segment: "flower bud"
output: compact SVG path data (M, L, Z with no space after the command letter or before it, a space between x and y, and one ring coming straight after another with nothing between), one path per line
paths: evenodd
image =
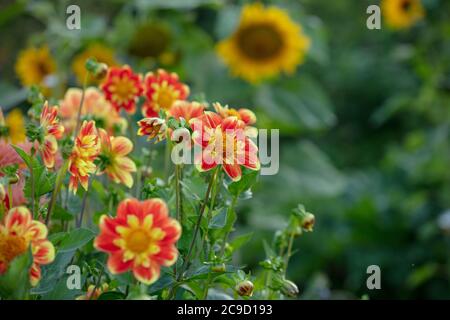
M294 297L298 295L299 291L297 285L293 282L289 280L285 279L284 279L281 287L280 290L283 294L289 297Z
M309 213L307 213L300 222L302 228L306 231L313 231L313 229L315 221L315 217L313 214Z
M241 296L246 296L251 297L253 293L254 286L252 282L248 280L244 280L237 284L235 287L236 292Z
M106 63L99 62L92 58L90 58L86 61L85 65L85 68L92 74L94 78L98 80L102 80L106 75L108 70L108 65L104 64Z
M151 166L143 166L141 170L142 173L142 177L145 178L150 178L153 172L153 170Z
M224 272L226 271L226 267L224 263L220 263L222 264L216 264L212 266L211 267L211 271L216 272Z
M95 79L100 80L101 80L106 77L108 70L108 66L104 63L99 63L93 75L94 75Z

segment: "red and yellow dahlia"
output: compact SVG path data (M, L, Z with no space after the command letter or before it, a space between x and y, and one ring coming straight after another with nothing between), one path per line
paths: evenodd
M23 254L31 247L31 251L33 258L33 262L29 272L30 274L30 281L33 286L37 285L41 277L41 272L40 265L50 264L55 259L55 251L51 242L47 240L47 229L45 225L39 221L33 220L30 211L25 207L15 207L8 212L4 219L4 223L0 225L0 274L6 272L11 261L18 256Z
M103 129L98 130L101 142L101 150L99 156L102 161L104 171L108 176L112 180L116 183L121 183L130 188L132 187L133 183L131 172L136 172L136 165L127 155L133 150L133 144L128 138L119 136L117 137L109 136L107 132Z
M189 122L191 119L200 117L203 114L205 107L204 105L198 102L180 101L175 102L173 106L168 110L168 115L173 117L179 120L182 118L184 118L186 122Z
M196 166L199 171L207 171L214 168L218 165L222 165L223 169L232 180L239 181L242 175L241 165L252 170L260 170L260 163L258 157L258 148L250 138L245 134L245 123L236 117L229 117L222 119L218 114L211 112L206 112L201 117L191 120L191 126L193 130L192 138L195 144L201 148L201 152L196 154L195 161Z
M104 128L108 133L112 134L117 131L122 132L127 128L127 122L105 98L103 92L94 87L88 87L85 91L81 114L81 118L84 120L95 120L98 128ZM76 88L69 88L64 95L64 99L60 101L60 117L63 125L64 125L66 134L71 134L76 127L78 115L82 94L82 89Z
M109 254L107 265L112 274L119 274L131 270L138 280L146 284L151 284L159 278L161 266L171 266L177 261L178 253L175 244L181 234L181 226L177 221L169 217L167 204L162 199L151 199L140 202L136 199L126 199L119 204L116 217L102 216L100 220L100 233L94 242L95 248Z
M213 104L214 108L217 113L224 119L231 116L234 116L245 123L245 132L247 136L252 137L257 137L258 133L256 128L251 125L256 124L256 115L251 110L244 108L236 109L227 107L228 105L223 106L218 102Z
M64 132L64 127L59 123L58 114L58 107L56 106L49 107L48 102L45 102L40 118L40 125L43 130L43 134L44 138L42 143L39 148L41 152L44 163L45 166L50 169L54 167L55 163L55 160L58 148L57 139L61 139Z
M98 134L94 121L84 121L82 125L79 133L75 141L75 144L69 159L69 170L70 176L69 188L73 193L77 193L78 181L86 191L88 188L88 183L89 175L95 173L96 169L94 162L99 153L100 145Z
M161 142L165 137L167 128L165 120L155 117L151 118L145 118L137 122L139 127L137 134L140 136L148 136L148 140L152 140L150 139L156 138L155 142Z
M188 86L179 81L178 75L175 73L170 73L162 69L158 69L156 73L150 72L146 74L144 82L145 90L145 95L147 99L143 106L142 111L144 117L157 117L160 110L168 111L174 104L177 100L185 100L188 96L190 91Z
M141 82L141 77L139 74L135 74L131 68L127 65L120 67L113 67L109 68L106 78L101 86L107 100L119 111L123 109L128 113L134 113L136 105L137 98L143 94L143 88Z

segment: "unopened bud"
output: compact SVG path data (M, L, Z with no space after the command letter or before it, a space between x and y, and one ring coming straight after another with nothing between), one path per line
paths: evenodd
M216 264L211 267L211 271L216 272L224 272L226 271L226 267L224 263L220 263L222 264Z
M289 280L285 279L284 278L283 283L280 289L283 294L289 297L294 297L298 295L299 291L299 290L296 284Z
M98 62L94 59L93 58L89 58L86 62L85 66L88 71L92 74L95 79L99 80L103 79L106 75L108 70L108 66L104 63Z
M315 217L313 214L309 213L307 213L300 222L302 228L306 231L313 231L313 229L315 221Z
M142 174L142 177L145 178L150 178L153 172L153 171L152 167L148 166L143 166L141 170Z
M251 297L253 293L254 286L252 282L248 280L244 280L236 285L235 288L236 292L241 296L246 296Z

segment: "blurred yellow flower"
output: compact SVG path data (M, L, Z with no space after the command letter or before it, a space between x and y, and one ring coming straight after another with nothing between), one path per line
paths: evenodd
M99 43L95 43L87 47L87 48L76 56L72 64L72 69L76 76L77 80L80 84L83 84L87 71L85 67L86 60L90 58L95 58L99 62L107 64L109 66L116 66L118 63L114 56L114 51L110 48L103 45ZM89 80L89 84L94 84L100 82L92 78Z
M48 95L51 86L50 77L55 74L56 69L56 65L55 61L51 55L48 46L43 46L38 48L32 47L24 50L20 52L15 66L15 70L23 86L39 85L44 95Z
M218 53L229 67L234 75L239 76L253 83L258 82L264 79L278 75L280 72L293 73L298 65L303 63L305 54L310 45L310 40L307 36L303 34L301 26L293 21L285 11L275 6L265 7L259 3L244 6L241 16L239 25L236 31L228 38L220 42L217 47Z
M18 109L14 109L8 113L5 118L5 125L8 129L8 133L10 141L14 144L20 143L26 141L25 128L25 121L22 112Z
M381 4L383 15L385 19L388 26L394 29L403 29L408 28L413 25L424 17L424 10L422 4L420 0L382 0Z

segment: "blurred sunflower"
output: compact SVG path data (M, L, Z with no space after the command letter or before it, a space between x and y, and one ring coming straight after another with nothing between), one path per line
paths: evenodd
M168 27L162 23L148 22L137 27L130 41L128 50L131 55L141 58L152 58L164 64L172 64L176 57L176 55L170 51L170 47L172 40L172 35Z
M56 68L56 63L52 56L48 47L47 46L35 47L28 48L20 52L15 66L15 70L23 86L37 85L41 87L42 93L47 96L50 92L50 87L52 87L51 76L55 74Z
M310 43L310 39L303 34L301 26L290 19L289 15L281 9L274 6L266 7L259 3L244 6L241 16L239 25L237 29L230 37L220 42L217 47L218 53L229 67L234 75L239 76L253 83L259 82L264 79L278 75L280 72L293 73L298 65L303 62L305 54L309 47Z
M420 0L382 0L381 4L383 15L385 18L388 26L394 29L404 29L409 27L413 25L424 17L424 10L422 4Z
M4 118L2 113L0 109L0 126L2 133L4 133L7 140L14 144L20 143L26 141L25 121L22 112L18 109L12 109Z
M109 66L114 66L118 65L118 61L115 59L114 52L111 48L99 43L95 43L90 45L83 51L76 56L72 64L72 69L76 76L77 80L81 84L83 84L87 71L85 67L86 60L90 58L95 58L99 62L107 64ZM95 84L100 81L95 79L91 78L87 81L91 84Z

